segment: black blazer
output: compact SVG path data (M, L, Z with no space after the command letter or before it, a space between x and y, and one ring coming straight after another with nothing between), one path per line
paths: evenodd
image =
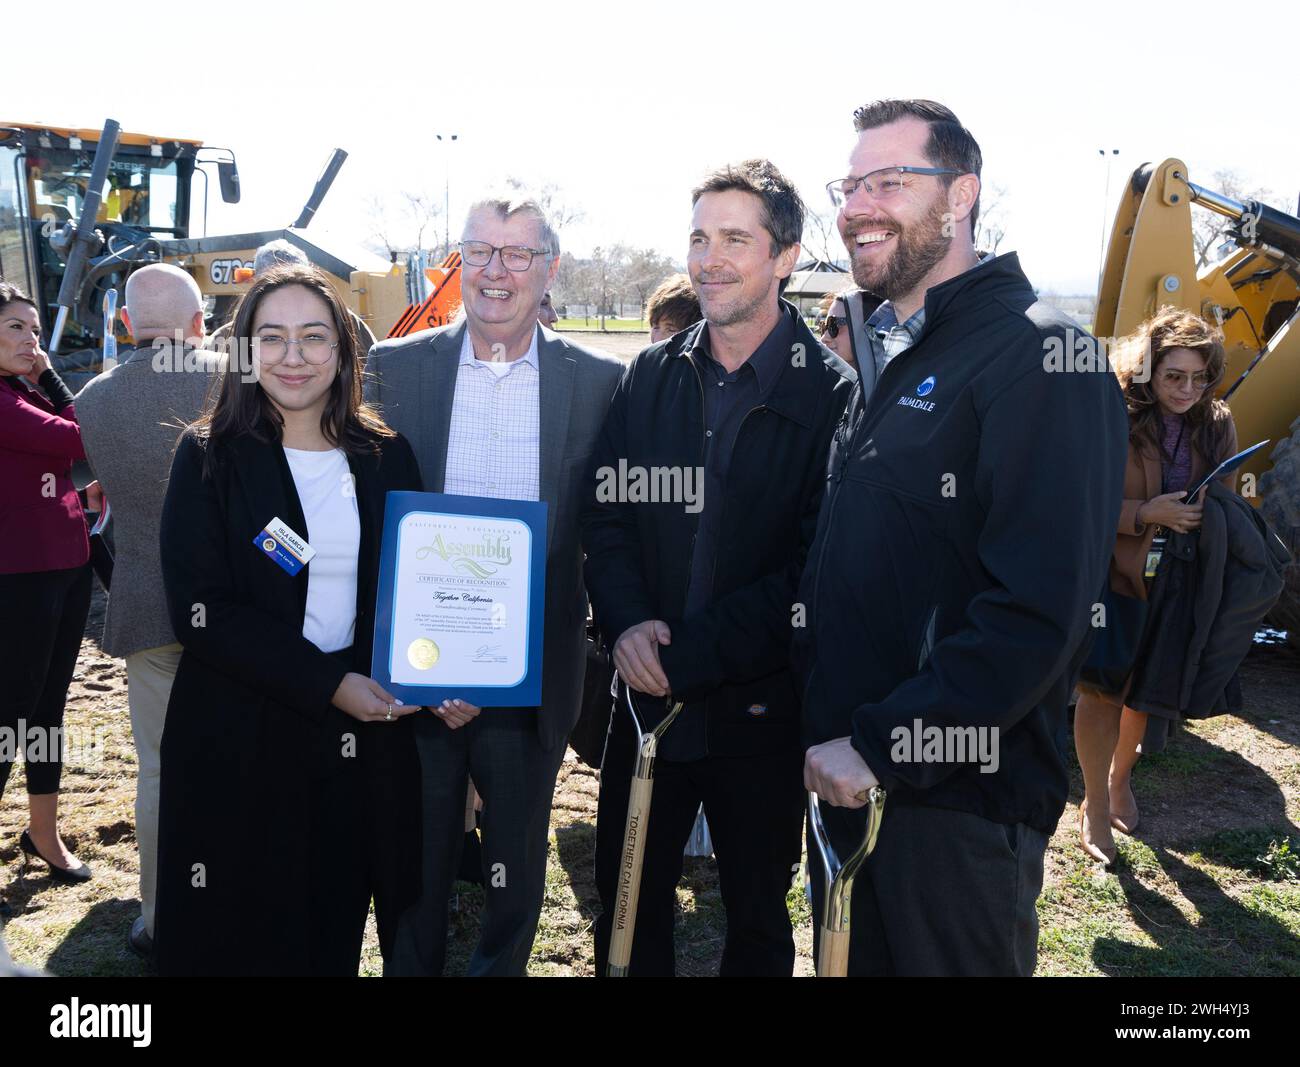
M399 776L409 787L415 776L409 716L394 723L361 724L331 705L331 697L348 671L368 674L384 502L387 491L421 489L416 460L404 437L378 439L378 453L350 456L360 523L355 641L351 655L323 653L302 635L310 565L292 577L256 547L253 538L275 516L312 541L281 445L243 437L212 446L186 433L177 449L161 517L161 563L170 618L183 651L169 704L162 746L157 943L163 973L303 973L313 937L307 904L320 890L309 883L310 841L323 835L317 816L323 789L377 798ZM384 856L375 857L375 834L355 827L323 830L325 839L336 843L338 864L387 865L393 837L384 838ZM214 477L203 477L205 447L218 448ZM197 863L207 881L202 893L192 889ZM345 758L347 737L355 738L357 759Z
M282 447L242 437L221 445L214 480L205 483L202 472L205 445L187 433L179 443L162 512L160 552L170 620L188 660L260 694L314 722L321 721L342 678L350 669L369 674L379 549L386 492L421 489L418 466L408 443L400 436L380 440L379 454L348 457L356 488L361 532L358 575L355 654L350 667L321 651L302 636L310 564L292 577L254 546L254 536L277 516L310 542L311 537Z

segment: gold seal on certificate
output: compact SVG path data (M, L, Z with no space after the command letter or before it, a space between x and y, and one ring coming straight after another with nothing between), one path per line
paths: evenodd
M426 638L417 638L409 644L407 651L407 658L412 667L422 671L428 670L437 664L440 654L439 648L435 642Z

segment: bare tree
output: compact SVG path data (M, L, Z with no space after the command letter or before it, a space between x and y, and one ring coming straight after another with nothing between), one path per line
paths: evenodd
M365 202L369 221L372 228L371 246L383 252L391 261L398 255L425 248L424 239L427 232L436 237L437 229L436 224L442 215L441 197L433 193L404 190L393 196L373 195Z
M996 256L1005 237L1008 217L1006 206L1007 192L1005 187L998 184L990 183L982 186L980 198L980 212L974 235L974 246L979 251L985 251Z
M592 263L594 276L593 283L598 277L599 283L597 287L599 293L598 308L599 324L601 329L605 329L605 317L610 311L613 300L624 287L627 267L630 256L630 250L620 243L607 247L598 246L593 250Z
M806 214L802 239L804 249L823 262L832 264L838 259L844 259L844 249L837 226L836 217L833 213L808 210Z
M668 257L650 248L632 250L628 258L624 272L624 283L626 288L635 295L638 303L640 319L644 319L646 302L653 291L667 276L678 272L680 268Z
M1209 211L1193 207L1192 212L1193 237L1198 269L1209 264L1214 251L1227 237L1229 231L1234 224L1232 220ZM1239 202L1257 200L1275 206L1273 191L1259 187L1247 192L1245 179L1235 170L1226 168L1214 171L1212 188L1216 191Z
M579 207L566 199L561 189L551 182L536 187L510 175L505 180L506 186L518 195L533 199L541 206L552 226L558 232L562 232L565 227L581 221L585 216L585 212Z
M583 305L583 318L589 324L586 308L592 303L592 285L590 261L580 260L567 251L561 255L555 283L551 291L554 304L566 307L566 317L571 317L573 304Z

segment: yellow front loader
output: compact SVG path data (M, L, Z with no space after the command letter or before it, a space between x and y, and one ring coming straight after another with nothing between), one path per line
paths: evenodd
M405 267L360 250L336 248L307 228L347 154L336 149L294 224L281 229L226 235L207 234L207 200L214 177L223 201L237 203L241 195L234 153L190 139L128 133L110 119L102 130L0 121L0 277L24 288L38 304L54 364L76 387L98 370L104 327L101 309L107 289L120 290L131 270L150 262L171 262L191 272L205 296L212 328L225 322L242 290L257 247L279 237L301 248L309 260L324 270L347 305L382 339L421 293L409 291Z

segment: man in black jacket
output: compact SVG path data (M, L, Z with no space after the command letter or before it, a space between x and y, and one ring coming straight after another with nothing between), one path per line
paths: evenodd
M828 185L858 286L886 299L868 320L878 374L869 400L857 390L834 440L817 536L800 588L809 626L796 632L795 660L803 683L807 787L823 798L826 825L841 856L861 840L866 790L881 784L889 796L876 850L857 879L852 904L851 974L1031 974L1036 960L1035 902L1041 888L1044 851L1067 797L1066 702L1087 649L1116 533L1128 427L1117 381L1091 358L1066 362L1073 372L1057 370L1060 345L1095 357L1090 336L1037 299L1014 254L978 259L973 244L981 161L978 145L949 109L929 101L881 101L858 110L848 177ZM825 888L814 864L814 896Z
M769 161L751 160L717 170L695 189L688 266L705 321L641 352L622 377L596 449L583 522L587 588L622 680L633 689L646 728L662 720L669 697L687 704L660 744L630 973L672 974L674 904L683 851L701 802L712 833L728 920L722 974L792 974L795 947L784 899L800 860L802 805L798 703L788 663L797 579L814 531L829 440L846 402L853 372L817 342L796 311L778 295L797 258L805 208L793 186ZM595 930L598 973L604 973L636 738L629 715L618 707L607 742L601 777L596 870L603 911Z

